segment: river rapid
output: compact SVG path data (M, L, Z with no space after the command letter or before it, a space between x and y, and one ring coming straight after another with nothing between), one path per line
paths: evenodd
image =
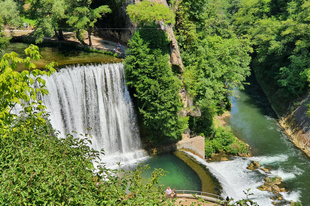
M213 163L207 163L210 170L218 174L217 176L223 185L224 191L224 195L232 196L236 199L244 198L243 190L250 188L254 198L260 206L264 206L273 205L273 201L269 198L274 196L271 192L257 190L257 187L264 183L263 178L268 177L280 176L283 180L283 185L288 192L281 193L286 201L275 201L280 205L289 205L288 201L301 201L304 206L310 205L310 178L309 174L310 168L310 159L291 142L277 122L277 118L261 88L257 82L253 74L248 80L251 84L246 86L244 91L236 91L236 96L232 98L232 103L231 116L226 120L234 132L235 136L249 144L252 149L252 157L248 158L234 157L232 161ZM258 161L262 167L269 169L270 173L259 170L251 171L245 168L252 161Z

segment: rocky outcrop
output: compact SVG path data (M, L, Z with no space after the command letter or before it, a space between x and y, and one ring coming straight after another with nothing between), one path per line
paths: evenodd
M186 138L176 143L168 145L164 145L156 148L152 148L148 149L148 153L151 155L154 155L169 152L173 151L182 150L188 151L198 156L203 159L205 159L205 138L201 136L195 136L197 137L190 138Z
M281 192L286 192L285 188L281 187L280 185L281 185L283 181L281 177L275 177L271 178L267 177L264 179L265 181L264 185L259 186L258 189L265 191L269 191L274 193L277 194Z
M201 112L199 107L194 105L193 99L190 96L187 91L183 88L182 88L179 93L179 94L181 97L183 105L183 109L180 111L178 115L186 117L187 116L194 116L196 117L201 116Z
M305 94L299 106L297 106L294 108L292 113L286 116L281 118L279 122L282 128L283 127L286 133L290 138L293 143L310 157L310 118L307 116L308 106L307 106L310 102L309 96L309 92ZM290 109L293 107L289 108Z
M130 21L129 17L126 14L126 7L130 4L135 4L140 2L140 0L126 0L125 4L124 5L121 9L122 10L122 14L126 20L126 29L124 30L109 30L101 31L102 35L115 37L127 43L129 39L130 39L137 27L134 23ZM161 22L158 22L160 28L166 32L168 36L168 39L171 41L170 46L171 53L170 54L170 63L173 65L178 67L180 72L183 72L183 65L178 45L171 25L165 25ZM166 0L149 0L152 2L156 3L160 3L166 6L167 7L169 7Z
M251 170L255 170L259 168L260 166L260 165L257 161L253 161L248 165L247 169Z

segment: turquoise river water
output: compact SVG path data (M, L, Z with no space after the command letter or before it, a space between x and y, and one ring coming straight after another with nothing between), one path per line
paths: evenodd
M256 193L256 197L261 206L272 205L269 197L273 195L268 192L256 190L256 186L263 184L262 180L267 176L278 176L282 177L284 186L288 192L282 194L285 200L301 201L304 206L310 205L310 178L309 174L310 168L310 159L291 142L277 122L277 118L261 88L256 81L254 76L248 79L251 85L245 87L245 91L241 91L237 92L237 97L232 98L232 102L233 106L231 112L231 117L226 119L237 137L247 142L253 148L252 153L253 157L249 158L236 158L231 162L226 164L222 172L229 183L230 189L240 192L240 188L244 189L252 187L251 192ZM246 167L250 160L255 160L259 162L261 166L270 169L270 173L266 173L260 170L253 172L247 171ZM282 201L275 201L286 206L289 203ZM235 170L229 173L228 170Z

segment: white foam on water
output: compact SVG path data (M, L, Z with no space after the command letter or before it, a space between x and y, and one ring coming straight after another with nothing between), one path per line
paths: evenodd
M270 126L268 126L267 129L270 130L274 130L274 127Z
M248 158L253 161L258 161L260 165L268 165L280 162L286 162L288 159L288 155L282 154L281 155L273 156L268 156L252 157Z
M279 168L278 170L271 170L271 175L269 176L278 176L282 178L283 180L284 181L296 178L296 175L299 175L303 173L301 169L300 169L295 166L293 167L295 168L289 171L284 171L283 168Z
M237 157L230 161L214 162L208 163L204 160L195 155L187 152L187 154L191 155L198 161L202 164L206 166L210 171L220 182L222 186L223 190L222 196L224 197L228 196L234 198L232 199L239 200L245 198L244 191L250 188L250 193L255 194L249 197L256 202L261 206L269 206L273 205L270 197L273 195L264 191L259 190L256 188L264 183L264 176L260 174L247 169L246 168L251 161L249 158L245 158Z
M294 201L295 202L300 201L301 192L299 191L293 191L291 192L283 192L279 193L283 196L283 198L290 201Z
M256 160L254 161L260 160L265 163L270 163L281 162L289 157L286 155L280 155L273 157L252 157L248 158L238 157L234 157L234 159L230 161L213 162L209 163L197 156L189 152L185 152L189 155L195 158L199 162L207 167L210 171L219 181L223 189L222 198L227 196L231 197L235 200L239 200L245 198L244 191L250 188L250 193L254 193L250 198L261 206L272 206L274 201L270 199L273 195L271 192L262 191L256 188L264 184L264 179L267 174L261 170L252 171L245 168L250 164L251 161ZM299 168L295 166L289 171L283 171L282 167L277 170L271 171L271 176L280 176L284 180L295 178L297 174L298 175L302 174L304 171ZM300 191L295 191L293 192L281 193L284 199L288 201L299 201L300 195Z
M267 119L265 120L269 120L274 121L274 118L267 115L265 115L263 116Z

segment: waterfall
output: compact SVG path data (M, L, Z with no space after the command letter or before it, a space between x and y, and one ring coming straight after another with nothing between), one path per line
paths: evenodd
M83 66L77 66L64 68L49 77L43 77L46 81L46 86L50 94L43 97L43 101L47 108L47 110L50 114L50 121L53 127L60 132L60 137L64 137L68 133L73 134L74 130L78 135L87 133L92 135L92 147L99 151L103 148L105 152L102 160L109 165L115 165L116 162L126 163L137 160L146 156L145 151L141 149L141 143L133 107L130 96L125 83L123 64L110 64Z

